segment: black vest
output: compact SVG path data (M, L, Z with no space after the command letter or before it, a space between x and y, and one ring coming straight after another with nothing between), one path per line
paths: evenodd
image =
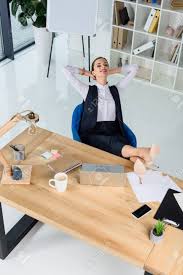
M84 108L80 124L80 128L79 131L80 135L91 133L93 128L95 128L97 122L98 104L98 91L97 86L93 85L94 86L89 86L89 90L85 101L84 102ZM110 86L109 88L113 98L115 102L116 110L116 120L118 124L119 122L119 127L122 135L124 135L123 120L121 106L121 104L118 89L114 86Z

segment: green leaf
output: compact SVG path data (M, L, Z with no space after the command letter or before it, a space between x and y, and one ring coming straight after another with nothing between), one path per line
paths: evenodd
M45 16L46 14L46 10L43 4L41 3L43 2L39 2L38 4L37 2L36 9L36 15L39 16Z
M163 233L165 229L165 225L164 222L163 222L160 220L159 219L155 226L155 231L157 236L161 236Z
M27 26L28 25L27 20L25 13L21 12L18 16L18 20L22 25L23 26Z
M24 12L27 18L31 18L34 14L35 13L35 9L31 2L27 3L25 3L21 6L22 10L22 12Z
M45 9L47 9L47 0L41 0L42 3Z
M38 16L36 20L33 24L35 27L42 28L46 27L46 16Z
M32 4L36 10L36 7L39 1L37 0L32 0L32 2L31 0Z
M19 5L19 1L15 0L13 0L11 4L11 11L13 16L16 16L16 14L20 4Z

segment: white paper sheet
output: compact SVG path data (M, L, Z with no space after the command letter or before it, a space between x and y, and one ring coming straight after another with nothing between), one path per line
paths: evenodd
M182 211L183 211L183 193L177 193L175 194L174 195L176 200L178 204Z
M169 176L162 176L161 172L153 171L147 171L146 173L141 180L143 184L141 184L138 176L133 172L127 173L127 176L130 184L139 202L143 203L147 202L151 202L155 201L162 202L163 199L169 188L180 192L182 191L174 182Z

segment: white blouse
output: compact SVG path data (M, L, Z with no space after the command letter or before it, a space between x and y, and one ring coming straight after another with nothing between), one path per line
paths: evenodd
M116 117L115 103L113 98L110 92L108 84L104 85L104 86L96 82L96 85L98 89L98 108L97 121L115 121ZM89 86L78 79L77 79L76 75L79 74L79 68L71 66L66 66L63 70L64 73L66 77L72 86L79 92L85 102L86 99L89 88ZM127 65L123 66L121 72L125 73L127 75L124 77L115 85L119 91L127 86L131 79L133 79L137 72L138 68L138 66L134 64L135 65Z

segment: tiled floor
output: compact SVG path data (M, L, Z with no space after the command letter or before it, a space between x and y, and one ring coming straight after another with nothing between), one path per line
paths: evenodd
M67 64L82 66L81 42L80 37L74 36L71 38L62 33L55 41L55 54L52 62L50 78L46 79L46 68L39 64L39 59L36 54L35 48L33 47L19 54L14 62L2 63L0 69L0 108L1 112L0 121L0 126L11 117L15 112L26 109L32 109L40 114L40 121L39 125L64 135L71 137L71 132L70 128L73 109L77 104L81 102L81 98L65 79L62 73L62 67ZM3 275L15 275L50 274L51 271L53 275L61 274L68 275L76 274L81 275L122 275L138 275L143 274L143 271L93 247L84 242L71 237L46 225L38 224L5 261L0 261L0 273ZM135 132L140 146L148 146L154 143L159 144L161 148L161 154L157 161L161 169L179 177L183 179L183 171L182 167L183 159L182 153L183 143L183 96L170 94L166 91L133 81L125 91L120 91L123 111L125 121ZM92 51L92 56L104 55L109 58L108 39L108 34L105 28L106 24L100 32L99 38L93 42ZM3 209L5 216L7 230L15 223L22 214L4 205ZM21 124L0 141L1 147L25 126ZM110 83L114 83L118 77L110 79Z

